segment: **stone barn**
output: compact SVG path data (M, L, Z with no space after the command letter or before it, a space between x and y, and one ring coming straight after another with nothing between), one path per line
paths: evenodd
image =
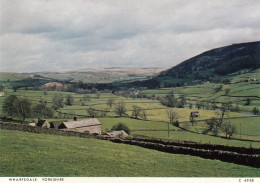
M192 112L191 111L190 116L195 117L200 117L200 115L198 111L194 111L196 112Z
M63 129L67 130L80 132L84 132L92 134L97 134L101 135L101 123L95 118L91 118L93 119L88 119L65 122L61 122L63 123L59 125L59 129Z

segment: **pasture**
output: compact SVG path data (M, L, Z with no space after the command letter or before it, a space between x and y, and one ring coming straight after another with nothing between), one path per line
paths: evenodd
M55 177L66 177L70 176L83 177L149 177L239 177L255 177L259 176L259 170L255 168L228 163L215 160L210 160L192 156L166 153L134 146L123 144L116 144L111 142L93 139L88 139L73 137L68 137L51 135L35 134L23 132L4 130L0 130L0 176L23 176L28 177L32 176Z

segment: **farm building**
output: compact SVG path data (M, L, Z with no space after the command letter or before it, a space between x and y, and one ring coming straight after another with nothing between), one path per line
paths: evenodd
M37 127L38 126L43 127L50 128L50 124L46 121L48 120L44 120L38 119Z
M50 128L60 129L59 128L59 126L64 122L54 122L50 124Z
M123 137L123 138L128 136L128 134L123 130L119 131L115 131L109 132L106 134L110 137Z
M95 118L91 118L93 119L86 119L78 121L77 120L73 121L66 122L62 122L62 124L60 124L58 128L61 129L67 129L72 131L85 132L93 134L101 134L101 123Z
M192 112L191 111L190 116L195 117L200 117L200 115L198 111L194 111L196 112Z

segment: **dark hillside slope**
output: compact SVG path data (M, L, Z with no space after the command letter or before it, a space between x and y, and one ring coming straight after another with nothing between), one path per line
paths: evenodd
M210 77L214 75L225 75L244 69L255 69L260 68L260 41L256 42L244 43L239 44L235 44L228 46L223 47L210 50L203 53L187 60L176 66L168 70L162 72L158 77L168 76L166 77L185 78L190 74L194 75L193 79L200 79L203 75L199 76L198 72L206 72L206 77Z

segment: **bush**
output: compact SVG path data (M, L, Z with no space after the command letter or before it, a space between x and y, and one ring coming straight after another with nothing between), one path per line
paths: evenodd
M128 126L122 123L119 123L115 125L111 128L111 131L118 131L123 130L128 134L130 134L130 130Z

